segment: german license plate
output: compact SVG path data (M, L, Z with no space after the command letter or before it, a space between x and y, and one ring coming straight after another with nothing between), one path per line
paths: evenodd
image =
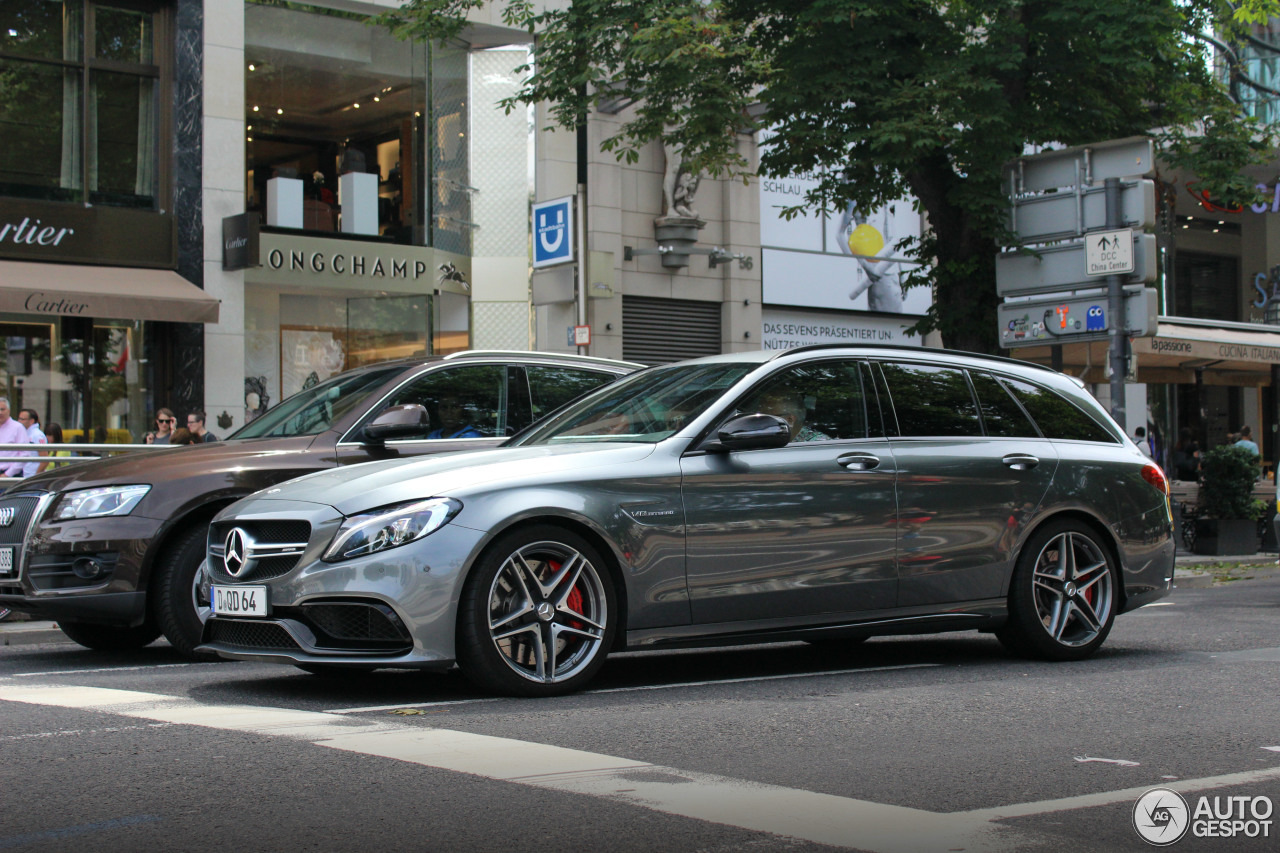
M222 586L214 585L211 591L212 611L215 616L247 616L262 617L268 615L267 594L267 586Z
M12 575L14 572L14 564L15 548L10 546L5 547L0 547L0 576L7 575Z

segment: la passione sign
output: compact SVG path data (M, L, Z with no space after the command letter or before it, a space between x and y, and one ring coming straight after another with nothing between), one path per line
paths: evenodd
M96 265L171 268L176 265L173 216L169 214L146 210L8 198L0 198L0 259L43 261Z

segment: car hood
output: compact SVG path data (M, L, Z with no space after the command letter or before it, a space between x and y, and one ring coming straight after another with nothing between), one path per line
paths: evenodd
M237 508L262 500L327 502L345 516L402 501L436 496L463 497L479 488L484 489L527 482L552 482L596 468L614 467L638 462L653 453L655 444L580 443L551 446L522 447L442 454L423 459L371 462L309 474L262 491L238 503Z
M150 484L234 472L259 464L278 468L281 455L301 454L307 451L316 440L316 435L299 437L228 440L176 448L139 451L72 465L59 470L50 470L22 481L10 487L10 491L36 489L56 492L107 485Z

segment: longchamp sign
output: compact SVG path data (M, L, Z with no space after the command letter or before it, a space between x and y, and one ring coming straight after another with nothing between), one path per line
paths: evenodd
M367 290L395 290L397 285L403 285L404 292L416 293L438 291L469 295L471 287L471 258L427 247L272 233L262 233L259 240L259 266L246 270L246 281L258 284L306 284Z

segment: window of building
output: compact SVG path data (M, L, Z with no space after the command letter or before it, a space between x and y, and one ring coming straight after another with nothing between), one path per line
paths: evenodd
M370 26L365 15L277 0L250 0L245 9L245 95L246 189L249 209L267 212L267 182L274 177L301 180L303 196L302 230L317 232L341 231L403 244L430 245L460 254L470 254L472 230L468 90L469 53L465 49L396 39L385 27ZM372 176L355 198L342 198L342 176L348 174ZM372 228L352 225L359 210L374 210Z
M24 3L0 3L0 139L0 195L50 200L155 209L160 183L160 112L161 68L158 31L165 21L158 6L139 0L118 0L108 3L89 0L31 0Z
M1175 255L1174 288L1174 307L1177 315L1192 318L1237 321L1241 320L1239 262L1236 257L1180 251Z

